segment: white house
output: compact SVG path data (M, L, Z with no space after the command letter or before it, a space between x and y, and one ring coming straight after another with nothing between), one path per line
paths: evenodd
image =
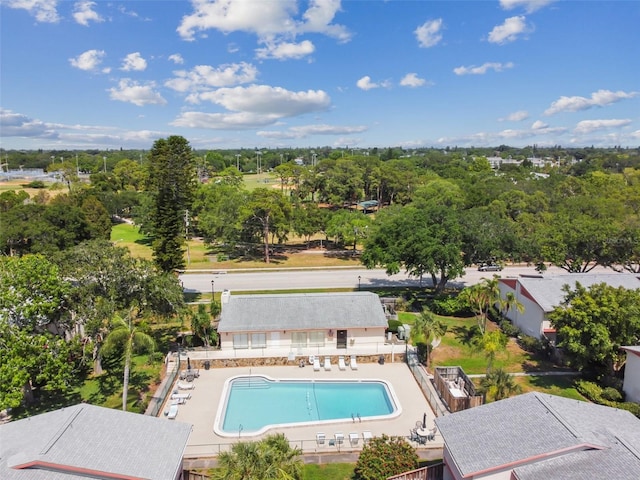
M573 480L596 479L637 480L640 476L640 420L628 411L537 392L532 392L437 418L435 422L443 438L444 480L470 479L475 480Z
M179 480L183 478L183 455L191 429L190 424L100 407L87 404L73 406L0 425L0 479L5 480L47 480L120 479Z
M564 285L569 285L572 289L578 283L587 288L596 284L605 283L613 287L622 287L628 289L640 289L640 277L634 274L613 273L609 274L572 274L547 276L539 275L525 275L515 278L499 278L499 286L502 299L506 298L508 293L512 293L517 301L524 307L524 311L520 312L513 307L506 312L506 317L525 334L537 338L547 337L551 340L555 340L555 332L548 319L548 314L561 304L567 294L563 290Z
M242 349L261 349L267 356L270 352L287 351L300 355L337 351L346 353L351 349L363 350L368 347L375 353L375 346L384 343L384 337L388 322L379 298L375 293L367 292L287 294L244 295L232 295L226 290L222 297L222 309L218 330L222 351Z
M625 400L628 401L640 403L640 346L626 346L622 347L627 353L623 389L626 395Z

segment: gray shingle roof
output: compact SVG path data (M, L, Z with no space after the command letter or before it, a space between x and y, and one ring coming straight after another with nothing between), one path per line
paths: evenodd
M97 478L81 472L95 471L156 480L173 479L182 465L182 456L192 428L189 424L84 404L74 406L16 421L0 426L0 477L4 480L42 479L51 480L76 480L84 478ZM65 466L64 468L46 469L38 468L16 469L16 466L34 463ZM67 473L65 467L76 471Z
M378 296L370 292L349 292L344 293L282 294L254 295L230 295L228 302L223 304L221 317L218 332L234 332L286 330L301 330L379 327L386 327L388 323Z
M574 274L539 277L521 277L518 279L520 283L535 300L545 312L550 312L560 305L564 299L566 294L562 289L564 285L568 284L572 289L575 288L576 282L587 288L593 285L601 283L605 283L613 287L622 287L628 289L640 289L640 278L633 274L613 273L611 274Z
M627 411L534 392L463 411L437 419L436 423L444 439L453 461L463 475L510 465L522 480L537 478L560 479L597 478L640 479L640 420ZM566 449L583 449L582 445L595 445L604 450L591 450L587 453L598 453L585 462L584 455L567 451L557 457L545 459L546 455ZM626 476L610 476L606 469L610 467L626 471ZM517 467L518 463L527 459L534 463ZM555 461L555 469L550 470L547 462ZM600 463L592 458L601 459Z

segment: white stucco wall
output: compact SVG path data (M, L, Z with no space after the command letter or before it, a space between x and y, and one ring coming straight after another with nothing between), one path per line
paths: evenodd
M640 357L638 354L631 352L627 352L627 357L623 389L626 395L626 401L630 401L640 403Z
M514 294L517 301L523 305L524 309L522 313L513 308L508 311L506 317L525 334L537 338L542 338L544 328L550 328L550 322L546 319L545 314L538 304L522 294L520 290L520 283L517 281L515 290L503 283L499 283L499 287L501 292L501 297L504 299L509 292Z

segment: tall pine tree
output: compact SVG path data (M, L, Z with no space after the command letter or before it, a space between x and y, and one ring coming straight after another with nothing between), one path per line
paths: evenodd
M196 185L196 165L192 150L187 140L180 136L171 136L166 139L160 139L155 142L149 154L149 170L147 188L153 197L152 222L153 242L152 246L154 259L159 268L166 272L170 272L185 268L184 251L187 224L185 222L192 203Z

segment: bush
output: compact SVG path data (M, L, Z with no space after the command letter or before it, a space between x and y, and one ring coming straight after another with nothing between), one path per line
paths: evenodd
M402 324L402 322L398 320L388 320L388 327L387 331L398 334L397 333L399 328Z
M517 338L521 332L519 328L514 325L510 320L504 318L500 321L499 325L504 334L510 337Z
M616 389L612 387L607 387L602 390L602 398L603 398L610 401L617 402L621 402L625 399L623 399L623 395Z
M164 355L163 353L159 351L154 351L156 352L151 353L148 358L148 364L151 365L155 363L160 363L164 361Z
M520 335L518 338L518 344L526 351L530 353L538 354L543 352L544 346L542 342L538 339L534 337L527 335Z
M25 188L29 188L40 189L45 188L46 185L45 184L43 181L35 180L27 184L21 185Z
M404 438L398 437L390 437L384 434L380 437L374 437L363 449L358 459L354 472L354 478L358 480L384 480L392 476L417 468L419 458L415 450Z
M599 403L598 400L601 400L602 394L602 388L598 385L593 382L582 380L578 380L576 383L576 388L578 392L590 400Z

